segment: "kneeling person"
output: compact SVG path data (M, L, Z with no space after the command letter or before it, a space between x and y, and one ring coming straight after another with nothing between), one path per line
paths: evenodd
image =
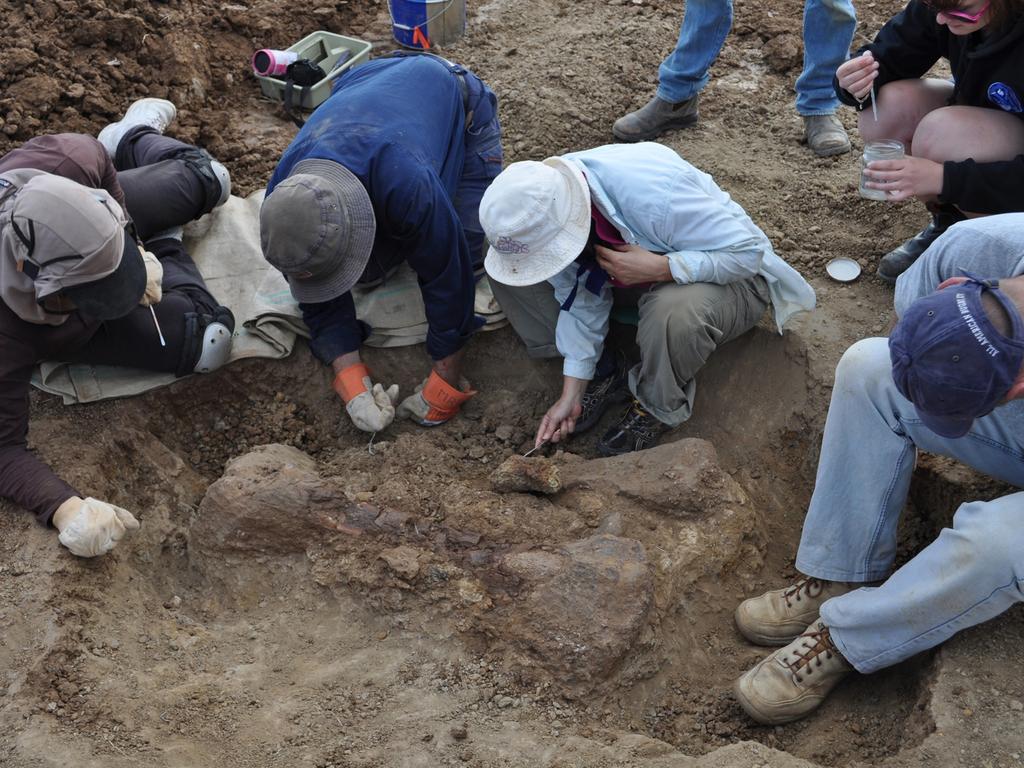
M533 357L564 357L562 395L543 417L534 442L559 441L593 426L612 402L624 396L626 385L633 398L618 424L606 433L597 447L602 454L615 455L652 446L660 434L690 418L695 390L694 376L717 347L751 329L771 304L779 332L792 313L814 308L815 293L797 272L776 255L768 239L740 207L705 174L659 143L611 145L544 160L514 163L503 171L484 195L479 216L491 245L485 263L497 299ZM638 341L642 360L625 375L604 348L613 301L639 307Z
M182 247L180 226L226 200L231 186L226 169L200 150L161 134L175 116L175 107L165 100L145 99L131 105L123 120L104 129L98 139L76 133L38 137L0 158L0 495L35 513L38 520L60 529L60 541L78 556L102 555L138 523L129 511L95 499L83 497L27 449L28 389L33 367L43 359L127 366L184 375L218 368L228 355L234 323L231 313L212 297L194 263Z

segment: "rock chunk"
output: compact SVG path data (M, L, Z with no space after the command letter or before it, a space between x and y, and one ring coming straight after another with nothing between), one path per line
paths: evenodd
M323 537L325 531L359 533L347 525L347 515L358 518L357 506L348 500L341 488L318 475L315 460L291 446L272 444L263 446L229 463L223 476L210 486L199 507L198 516L190 529L190 547L200 552L234 551L267 554L303 553L312 539Z
M563 489L558 466L549 460L542 458L530 458L514 455L504 461L490 476L490 482L493 490L500 493L511 492L529 492L545 494L554 494Z
M643 545L635 540L602 534L574 542L556 552L536 550L508 555L503 560L503 568L521 578L527 595L511 606L501 629L505 639L534 663L542 665L571 692L582 693L589 690L612 674L637 640L653 600L653 576Z
M679 518L699 518L724 506L742 506L748 503L746 495L730 476L719 467L716 451L710 442L698 439L684 439L640 452L568 465L563 468L565 477L563 485L567 489L584 488L621 496L636 502L646 509Z

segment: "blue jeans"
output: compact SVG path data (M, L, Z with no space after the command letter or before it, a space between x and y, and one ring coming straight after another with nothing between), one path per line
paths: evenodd
M796 83L798 113L802 115L834 114L839 104L833 88L833 76L839 65L847 58L856 25L856 16L852 0L806 0L803 20L804 68ZM691 98L704 88L709 78L709 70L719 53L732 24L733 12L731 0L687 0L680 35L675 49L659 67L658 97L669 102L677 103Z
M821 616L841 652L859 672L874 672L941 643L958 631L993 618L1024 597L1024 493L1016 493L988 502L974 501L963 504L954 516L952 528L944 529L936 540L890 576L897 545L897 524L905 503L918 449L951 457L1001 480L1024 488L1024 401L1013 402L976 421L968 435L958 439L941 438L922 425L912 404L901 396L892 381L887 339L873 338L854 343L839 362L824 433L815 488L804 525L796 566L802 573L822 579L853 582L886 580L880 587L859 589L823 603Z

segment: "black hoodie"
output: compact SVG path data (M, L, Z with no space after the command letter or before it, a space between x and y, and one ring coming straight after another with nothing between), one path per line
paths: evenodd
M906 8L887 22L870 45L862 47L855 55L870 50L880 65L875 90L894 80L920 78L941 58L948 59L954 79L954 91L949 104L1004 110L1024 119L1024 15L1012 19L1005 30L993 33L989 28L964 36L954 35L936 21L936 11L919 0L912 0ZM1024 154L1010 160L994 162L946 161L940 202L952 204L965 211L991 214L1024 211ZM860 103L848 92L840 88L836 77L834 84L839 100L862 111L870 105L870 99Z

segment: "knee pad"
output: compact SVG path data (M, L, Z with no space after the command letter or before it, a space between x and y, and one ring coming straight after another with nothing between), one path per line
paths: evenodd
M230 196L231 188L230 174L225 166L212 158L210 154L204 150L196 148L190 148L181 153L180 157L201 180L205 191L205 202L202 212L207 213L226 202Z
M219 307L214 315L193 312L185 314L185 341L176 375L180 377L192 373L210 373L223 366L229 359L232 345L234 317L226 307Z

